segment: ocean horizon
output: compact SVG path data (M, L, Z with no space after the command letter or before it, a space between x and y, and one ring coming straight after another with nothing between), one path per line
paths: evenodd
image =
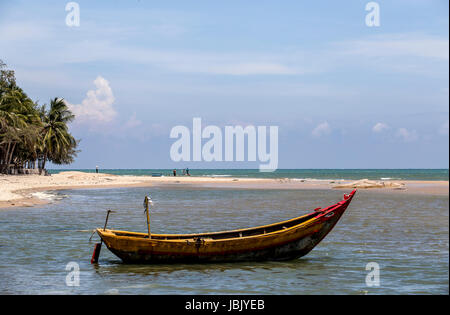
M361 179L378 180L416 180L439 181L449 181L449 169L279 169L273 172L261 172L257 169L191 169L190 167L189 172L191 176L204 177L225 177L258 178L285 178L301 180L313 179L318 180L357 180ZM117 175L150 176L153 174L160 174L163 176L173 176L172 169L99 169L99 173L105 173ZM66 171L78 171L91 173L96 171L94 167L93 169L49 169L49 174L55 174ZM177 175L183 176L183 169L177 168Z

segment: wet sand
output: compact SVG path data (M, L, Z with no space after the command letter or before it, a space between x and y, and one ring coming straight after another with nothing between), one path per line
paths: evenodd
M291 189L296 190L319 189L333 189L345 191L349 191L356 188L365 190L390 193L413 194L449 196L449 181L370 181L366 180L354 181L307 180L255 178L192 177L186 176L168 177L135 176L88 173L72 171L63 172L49 176L29 175L8 176L0 175L0 208L32 206L49 202L39 192L55 190L72 189L127 187L150 187L155 186L176 187L185 186L207 188L274 189Z

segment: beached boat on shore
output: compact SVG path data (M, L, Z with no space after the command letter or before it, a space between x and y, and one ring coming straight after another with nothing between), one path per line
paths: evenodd
M96 230L101 239L106 245L108 249L126 263L190 263L213 262L253 261L272 260L287 260L301 257L308 253L330 232L347 208L355 194L357 190L353 190L350 194L344 194L343 200L331 206L321 209L319 208L308 214L293 219L259 227L210 233L188 234L150 234L150 226L149 233L141 233L113 230L102 228ZM92 263L97 261L100 247L96 246L97 254L94 250Z

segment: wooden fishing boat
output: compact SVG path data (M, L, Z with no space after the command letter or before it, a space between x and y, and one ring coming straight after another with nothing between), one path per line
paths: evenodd
M190 234L151 234L148 220L149 233L140 233L100 228L96 230L101 239L110 251L127 263L190 263L213 262L253 261L272 260L287 260L301 257L310 252L333 228L347 208L356 192L356 189L349 194L344 194L343 200L333 205L322 209L318 208L308 214L293 219L259 227L210 233ZM99 254L94 251L93 262L96 262L94 256Z

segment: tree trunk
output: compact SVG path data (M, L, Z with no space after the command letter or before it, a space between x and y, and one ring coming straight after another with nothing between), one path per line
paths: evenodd
M44 158L41 169L39 170L39 174L41 175L43 170L45 170L45 166L47 158L45 154L44 157Z
M9 166L11 163L11 162L13 155L16 144L17 143L14 143L11 150L10 151L9 156L7 160L7 170L9 170Z
M2 173L7 173L8 163L8 158L10 146L10 142L9 142L6 148L3 163L4 161L4 164L1 170Z
M9 158L8 160L11 145L11 141L10 143L9 141L5 152L4 160L4 164L1 170L2 173L8 174L9 164Z

